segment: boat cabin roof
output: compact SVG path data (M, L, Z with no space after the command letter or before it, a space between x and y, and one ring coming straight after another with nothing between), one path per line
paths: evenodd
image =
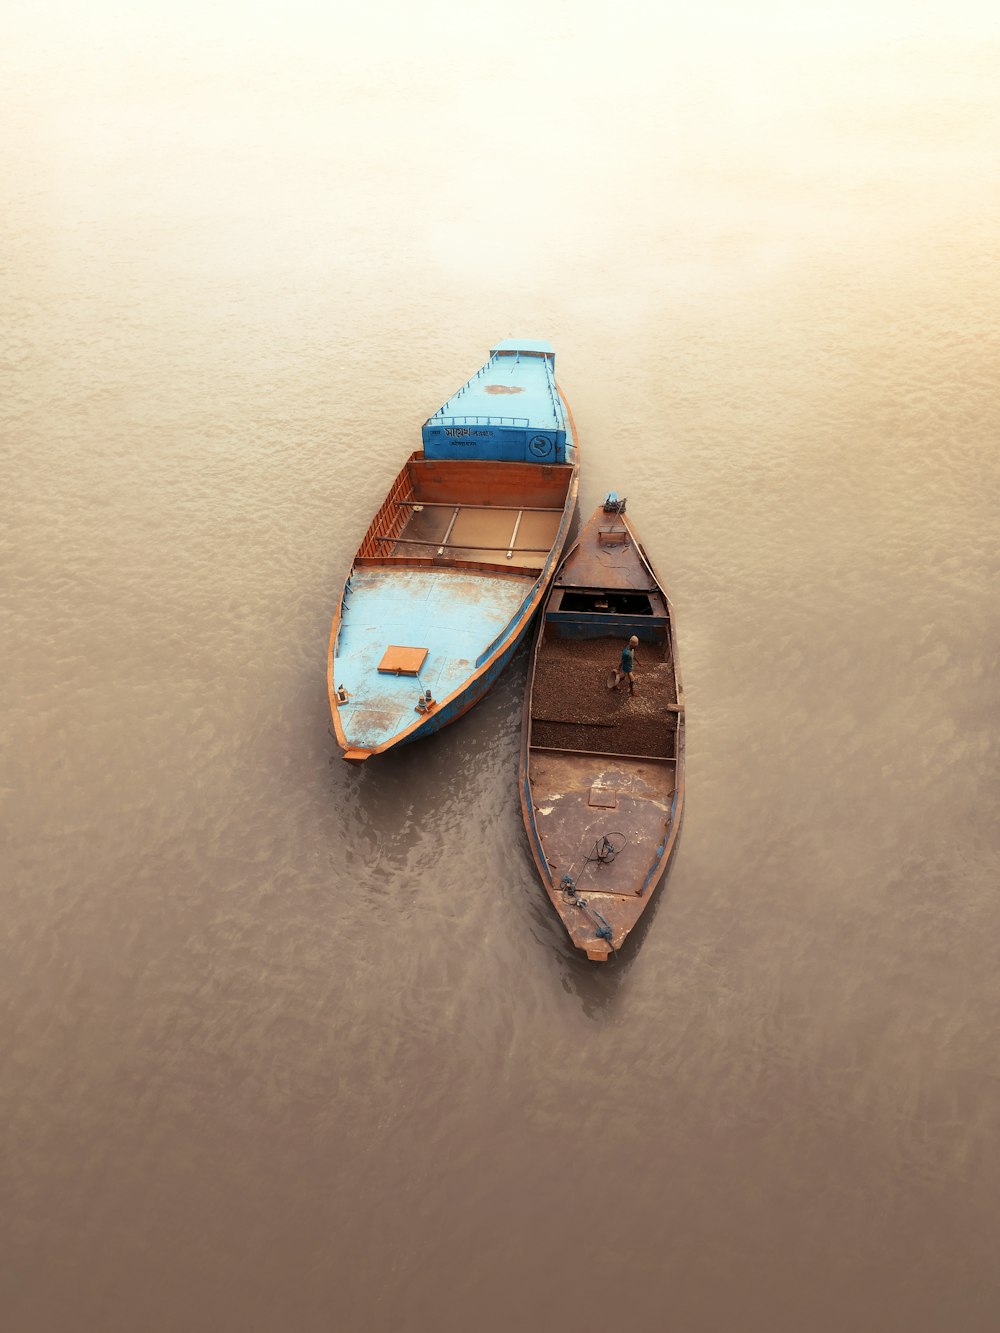
M425 425L490 424L541 430L565 430L567 425L555 381L555 353L550 344L540 340L510 339L499 343L491 352L490 360L428 419Z

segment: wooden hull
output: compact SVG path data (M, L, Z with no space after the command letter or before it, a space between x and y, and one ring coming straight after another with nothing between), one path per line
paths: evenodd
M522 720L519 793L530 849L544 888L576 948L593 961L604 961L620 948L646 908L666 872L680 829L684 798L684 706L671 605L648 558L624 514L599 510L585 527L557 573L536 630ZM619 664L621 648L636 633L636 694L608 689L609 676Z

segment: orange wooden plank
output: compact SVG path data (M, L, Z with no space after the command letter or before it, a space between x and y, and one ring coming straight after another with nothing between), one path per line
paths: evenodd
M390 645L386 650L376 669L380 672L398 675L410 675L417 676L428 654L428 649L421 647L414 647Z

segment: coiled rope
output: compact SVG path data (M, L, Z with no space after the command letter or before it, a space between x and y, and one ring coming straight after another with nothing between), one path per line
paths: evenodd
M612 832L604 835L595 842L593 854L585 857L586 862L595 862L601 865L610 864L627 843L627 837L621 832ZM621 839L617 846L611 839Z

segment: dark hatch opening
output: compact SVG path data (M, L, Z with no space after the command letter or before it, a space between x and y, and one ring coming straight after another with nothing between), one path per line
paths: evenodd
M643 593L609 592L605 593L572 591L566 590L563 594L560 611L634 616L639 615L653 615L653 610L649 597Z

